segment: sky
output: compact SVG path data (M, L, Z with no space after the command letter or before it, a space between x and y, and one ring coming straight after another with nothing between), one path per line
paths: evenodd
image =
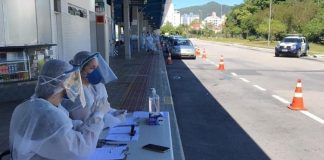
M232 6L236 4L240 4L243 3L244 0L172 0L174 4L176 10L177 9L191 6L198 5L202 5L207 3L211 1L214 1L221 4L228 5Z

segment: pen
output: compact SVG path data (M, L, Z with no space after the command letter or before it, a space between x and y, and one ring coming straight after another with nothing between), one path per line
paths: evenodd
M130 134L130 140L132 140L132 138L135 134L136 133L135 129L135 125L131 125L131 130L129 134Z
M131 127L130 136L134 136L136 132L135 129L135 125L131 125Z

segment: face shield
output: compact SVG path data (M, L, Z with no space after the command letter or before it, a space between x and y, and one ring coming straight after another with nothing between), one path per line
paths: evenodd
M51 87L55 88L53 95L63 91L64 89L66 92L66 94L69 100L73 102L77 101L84 107L86 104L83 88L82 84L80 71L78 67L74 67L72 70L64 72L63 74L54 78L46 76L39 76L39 82L42 82L37 85L43 86L41 85L47 85Z
M91 84L97 84L100 82L104 84L106 84L112 81L117 79L117 77L101 55L100 53L94 53L94 54L90 56L85 60L84 60L80 66L81 66L82 69L84 66L85 65L92 60L96 60L98 63L98 67L93 71L86 76L86 77Z
M97 59L98 61L99 67L98 65L98 70L102 76L102 80L101 82L105 84L106 84L112 81L117 79L117 77L109 66L106 62L101 55L101 54L98 53Z
M66 91L67 96L72 102L79 101L84 108L86 104L83 88L80 71L78 68L77 70L73 71L67 74L70 74L68 78L63 82L63 85Z

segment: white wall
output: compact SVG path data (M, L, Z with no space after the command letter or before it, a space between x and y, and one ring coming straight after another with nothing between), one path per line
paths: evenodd
M53 32L54 38L58 44L58 45L55 49L56 54L59 59L63 60L68 61L73 58L76 53L83 50L91 51L90 22L89 10L94 12L95 8L95 0L61 0L61 13L57 13L54 24L55 28ZM68 12L68 6L71 5L87 10L87 18L83 18L78 16L70 15ZM55 12L54 15L55 17Z
M5 36L4 32L5 34L4 27L4 21L2 5L2 0L0 2L0 46L4 46L5 44Z

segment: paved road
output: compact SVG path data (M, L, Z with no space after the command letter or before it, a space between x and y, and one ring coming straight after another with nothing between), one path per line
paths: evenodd
M323 103L324 91L324 63L304 58L275 57L268 51L256 50L197 40L193 43L201 48L206 48L207 60L203 61L200 57L195 60L174 60L174 64L167 66L173 97L186 159L288 159L324 159L324 107ZM290 111L287 107L293 97L297 78L302 78L304 102L308 112ZM221 72L216 70L220 55L224 55L226 72Z

